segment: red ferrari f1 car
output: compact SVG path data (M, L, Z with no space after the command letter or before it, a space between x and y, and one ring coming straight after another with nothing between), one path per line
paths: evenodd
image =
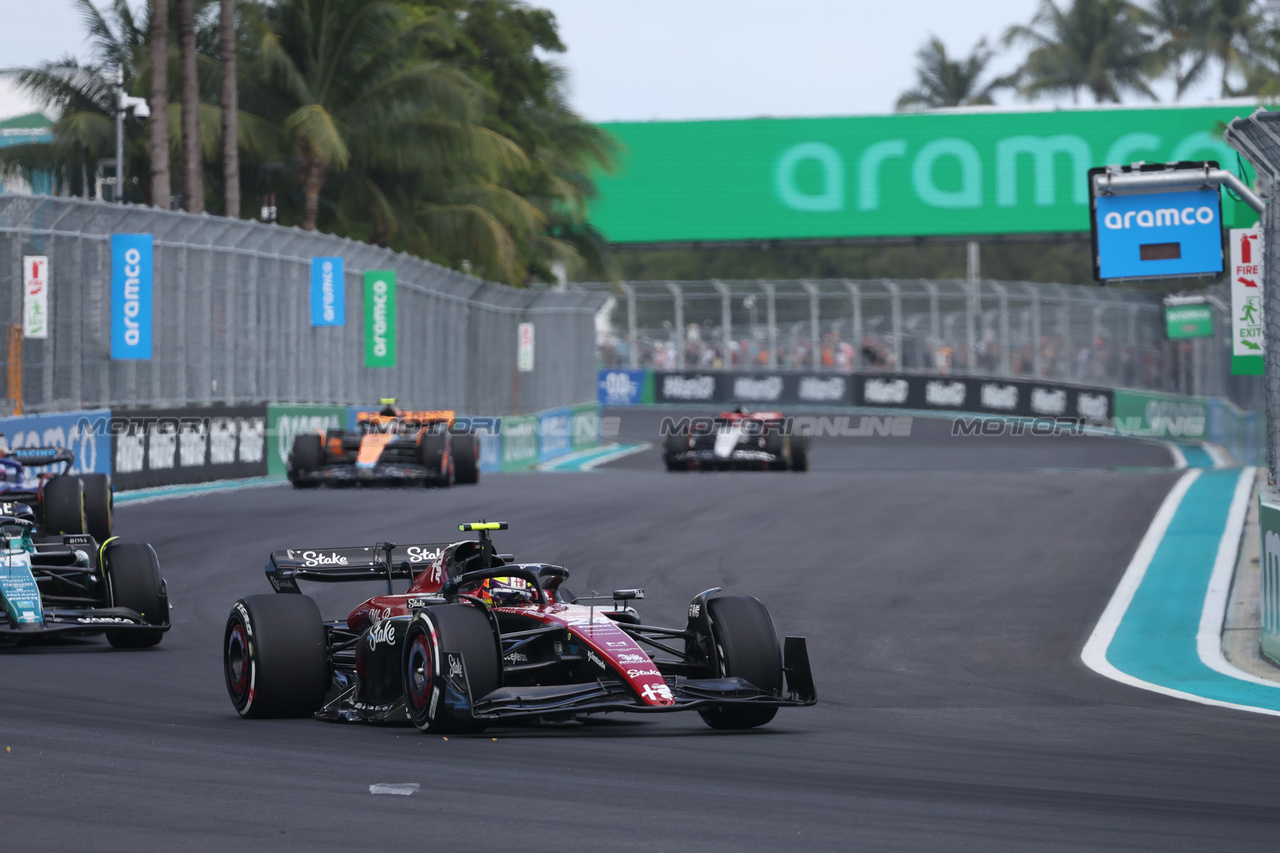
M809 436L789 434L788 422L780 412L747 412L741 407L733 411L721 413L714 418L695 418L664 437L664 461L668 471L706 470L778 470L807 471L809 464Z
M769 723L780 707L813 705L817 699L804 638L787 637L781 645L769 613L756 598L720 595L717 587L693 597L684 626L667 629L644 624L631 604L645 596L641 589L614 591L611 607L571 595L565 584L570 572L557 565L518 562L496 552L489 531L507 529L505 522L460 525L479 539L450 543L275 551L265 571L277 594L249 596L234 603L224 633L225 680L234 707L244 717L315 716L325 720L413 724L423 732L477 732L496 722L568 720L586 714L616 711L661 713L695 709L712 728L743 729ZM299 593L298 580L319 582L385 580L387 591L360 604L345 619L325 621L312 598ZM404 592L393 591L396 580L410 581Z

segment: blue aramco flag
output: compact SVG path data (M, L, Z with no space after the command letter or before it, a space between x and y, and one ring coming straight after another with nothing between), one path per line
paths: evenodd
M1224 267L1220 196L1216 188L1166 192L1158 192L1097 197L1095 227L1099 279L1117 279L1220 274Z
M111 307L111 358L119 360L148 360L152 358L153 274L153 234L116 234L111 236L112 272Z
M345 324L345 293L344 262L342 257L317 257L312 259L310 299L312 326L340 326Z

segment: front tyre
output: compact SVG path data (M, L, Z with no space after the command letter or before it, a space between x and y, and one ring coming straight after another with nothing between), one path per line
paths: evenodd
M41 491L41 503L45 532L49 534L83 534L87 532L84 489L84 485L81 478L67 475L55 477L45 482Z
M478 483L480 476L480 436L474 433L453 436L453 459L455 479L455 483L461 485Z
M296 436L289 459L287 470L287 477L295 488L313 488L319 485L318 481L306 479L309 475L313 474L323 467L325 460L324 441L322 435L309 433Z
M127 608L138 613L148 625L167 626L169 620L167 591L159 569L158 558L150 545L142 543L108 543L103 550L103 570L109 585L112 606ZM162 639L165 627L152 629L106 630L106 638L112 646L118 648L143 648L157 645Z
M238 713L245 718L280 718L309 716L321 708L330 683L327 642L322 618L313 598L298 594L268 594L247 597L236 602L229 615L224 634L224 673L229 695Z
M775 628L766 608L757 598L742 596L723 596L711 599L707 603L711 621L712 637L719 666L717 676L742 678L763 691L781 696L784 675L780 646ZM699 711L702 718L713 729L745 729L767 724L776 714L777 706L744 705L713 706Z
M109 474L96 473L80 475L80 479L83 485L83 500L88 533L99 543L106 541L112 537L113 517L113 496Z
M449 604L425 608L413 621L405 637L402 668L406 708L413 723L420 731L434 733L474 733L483 731L487 723L473 718L469 703L497 689L501 683L501 658L500 645L487 615L477 607L465 604Z

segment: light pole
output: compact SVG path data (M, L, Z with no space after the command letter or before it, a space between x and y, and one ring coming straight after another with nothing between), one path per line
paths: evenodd
M116 172L115 181L116 203L125 204L124 167L124 121L125 113L132 109L136 119L144 120L150 117L150 111L146 99L125 95L124 88L123 67L118 65L115 84L116 92L115 118L116 124Z

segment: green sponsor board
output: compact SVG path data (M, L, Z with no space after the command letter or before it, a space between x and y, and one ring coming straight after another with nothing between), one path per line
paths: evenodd
M1114 425L1120 433L1143 436L1204 440L1208 435L1208 407L1205 401L1194 398L1118 389L1114 393Z
M1168 305L1165 309L1167 332L1169 339L1202 337L1213 336L1212 311L1207 303L1187 305Z
M1212 159L1233 169L1238 157L1221 139L1220 126L1235 117L1252 113L1252 105L1190 108L1078 109L1032 112L946 113L859 117L605 124L604 128L623 144L617 173L596 176L599 198L591 207L591 221L614 243L1073 232L1089 231L1087 169L1098 165ZM1223 215L1227 225L1247 225L1256 218L1227 197Z
M600 418L600 408L598 404L592 403L572 406L572 450L576 451L582 449L597 446L599 442Z
M1270 487L1262 486L1259 490L1259 557L1261 577L1261 645L1263 653L1274 661L1280 663L1280 494Z
M366 271L364 285L365 350L365 366L376 368L394 367L396 363L396 327L395 270Z
M347 406L297 405L284 405L268 404L267 409L267 469L269 475L285 475L287 458L292 449L295 437L304 433L344 428L347 417Z
M538 462L539 450L538 418L534 416L510 416L501 419L501 471L525 470Z

